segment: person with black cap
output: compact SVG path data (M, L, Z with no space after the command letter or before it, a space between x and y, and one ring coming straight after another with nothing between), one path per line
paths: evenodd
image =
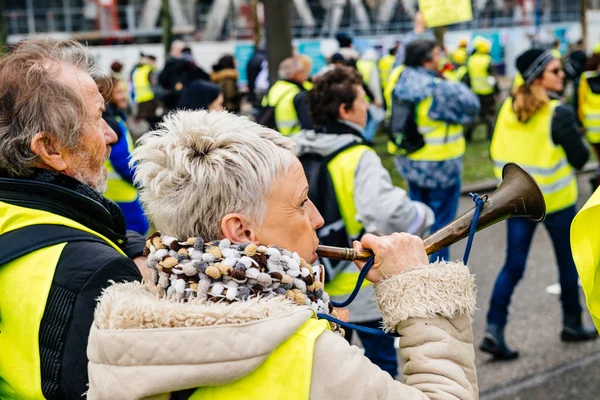
M196 110L207 109L205 110L218 111L223 110L223 105L224 99L219 85L199 79L194 81L193 81L183 88L178 103L178 109Z
M597 338L597 333L595 329L582 323L582 308L580 303L577 273L570 246L570 225L576 214L575 206L578 196L575 169L580 169L588 161L589 153L580 136L574 112L560 102L555 94L563 89L564 73L561 68L561 62L553 56L550 50L530 49L517 58L516 65L524 80L524 84L513 91L513 95L504 102L498 115L490 151L496 177L500 178L503 165L508 162L516 162L528 171L538 183L543 193L547 209L547 214L544 224L552 241L557 260L561 290L563 321L561 340L568 342L577 342ZM508 309L513 291L523 275L536 224L524 219L512 219L507 221L507 246L505 263L496 280L487 317L487 328L480 349L501 360L510 360L518 357L519 353L508 346L504 339L504 329L507 323Z

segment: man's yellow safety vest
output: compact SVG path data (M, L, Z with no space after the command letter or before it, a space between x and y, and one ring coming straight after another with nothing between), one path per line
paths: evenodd
M405 67L404 65L400 65L393 68L389 75L387 84L383 92L384 98L386 102L387 107L386 112L386 118L390 118L392 110L392 100L393 92L399 79L401 74Z
M579 104L581 115L580 115L588 141L593 144L597 144L600 143L600 95L593 92L589 86L587 80L598 76L598 72L594 71L589 71L582 74L580 84L580 91Z
M562 58L562 54L561 54L560 50L556 49L552 49L551 52L551 53L553 56L555 58L559 60Z
M515 90L524 85L525 82L520 72L517 72L514 78L512 86L512 90Z
M385 90L387 84L389 79L390 72L392 71L395 60L395 56L389 54L384 56L379 60L378 64L380 80L382 89Z
M458 47L451 55L451 61L457 64L462 65L466 64L468 57L467 49L464 47Z
M475 94L482 95L494 94L494 86L490 84L488 69L492 60L490 55L477 53L470 57L467 63L468 72L471 84L471 88Z
M114 168L110 160L104 162L108 172L107 190L104 194L105 197L115 202L122 203L128 203L136 201L138 197L137 189L132 184L121 177ZM123 133L129 150L131 153L134 149L133 139L127 129L123 129ZM118 124L124 127L124 121L118 116L114 116Z
M263 98L262 105L267 106L275 107L275 120L278 131L285 136L289 136L300 131L301 127L293 101L295 97L301 90L296 84L283 80L279 80L272 86L267 95Z
M21 399L44 399L41 383L39 335L39 329L56 268L62 252L67 243L65 242L34 251L0 267L0 399L6 400ZM28 226L47 224L62 225L80 230L99 237L124 256L123 251L106 237L70 219L44 211L21 207L2 202L0 202L0 235Z
M571 226L571 246L574 261L576 265L584 292L588 308L596 329L600 331L600 231L598 228L598 222L600 219L600 189L597 189L579 212L574 219Z
M355 145L341 152L332 159L328 164L328 171L331 177L335 192L341 217L344 223L350 240L358 239L364 228L362 224L358 221L354 199L354 182L356 170L361 159L365 152L369 151L373 151L370 147L363 145ZM338 274L330 281L325 284L325 291L332 296L341 296L350 294L356 285L359 273L358 269L353 269L349 271L343 271ZM369 281L364 281L362 287L368 285Z
M240 399L255 400L270 399L309 400L310 393L315 343L317 339L329 326L328 321L310 318L287 340L276 348L258 368L246 376L232 383L220 386L200 387L188 399L193 400L223 400Z
M454 159L463 156L466 148L462 125L454 124L449 124L445 122L431 120L428 115L433 99L429 97L418 104L415 115L417 128L419 132L423 137L425 144L422 148L406 156L408 159L420 161L440 161ZM398 154L396 145L389 140L387 146L389 154Z
M152 89L152 85L150 79L150 73L153 72L153 66L145 64L136 68L132 76L132 80L134 95L136 103L142 103L150 101L154 99L154 93Z
M372 71L377 69L377 65L373 62L368 60L360 59L356 63L356 67L362 77L365 84L369 86L371 78ZM373 100L367 94L367 101L372 104Z
M490 154L494 164L494 173L497 178L501 179L503 166L510 161L518 164L531 174L542 190L546 204L547 213L553 213L575 204L578 195L577 184L573 169L567 161L566 154L562 146L555 145L552 139L551 127L554 110L561 102L554 100L536 112L526 123L519 122L512 108L512 98L509 97L502 106L496 124L493 138L491 143Z

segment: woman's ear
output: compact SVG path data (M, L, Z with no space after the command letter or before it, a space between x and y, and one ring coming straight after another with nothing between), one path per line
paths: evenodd
M233 243L241 243L256 242L257 234L258 233L255 229L254 226L247 218L240 214L235 213L231 213L224 216L221 221L221 229L225 238L229 239Z
M43 167L48 167L56 171L64 171L67 167L67 163L64 158L64 152L57 139L53 135L49 135L44 132L38 132L32 139L30 145L32 152L38 156L38 166Z

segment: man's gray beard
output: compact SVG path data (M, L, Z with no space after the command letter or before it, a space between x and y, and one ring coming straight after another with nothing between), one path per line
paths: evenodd
M100 179L94 182L82 172L77 172L75 178L79 181L84 183L88 185L98 193L102 196L107 190L107 169L103 166L101 171L101 175Z

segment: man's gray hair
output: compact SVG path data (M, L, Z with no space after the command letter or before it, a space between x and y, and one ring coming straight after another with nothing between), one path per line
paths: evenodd
M132 163L137 163L135 181L140 191L140 197L149 218L156 228L163 233L181 238L198 236L206 240L222 239L221 220L227 213L240 213L260 226L267 209L266 198L273 185L274 180L296 161L294 141L276 132L244 118L222 111L178 111L167 116L158 130L148 133L142 137L141 144L132 154Z
M26 177L32 174L37 157L30 147L33 137L39 132L44 132L55 137L68 148L74 149L79 143L82 126L87 116L86 104L81 93L61 81L59 77L62 66L68 65L89 73L95 79L101 75L86 50L80 43L70 40L57 40L43 39L22 41L12 50L0 58L0 168L6 171L9 175Z
M304 70L304 66L300 59L296 57L288 57L282 61L279 65L278 71L278 75L279 79L289 79L296 73Z

